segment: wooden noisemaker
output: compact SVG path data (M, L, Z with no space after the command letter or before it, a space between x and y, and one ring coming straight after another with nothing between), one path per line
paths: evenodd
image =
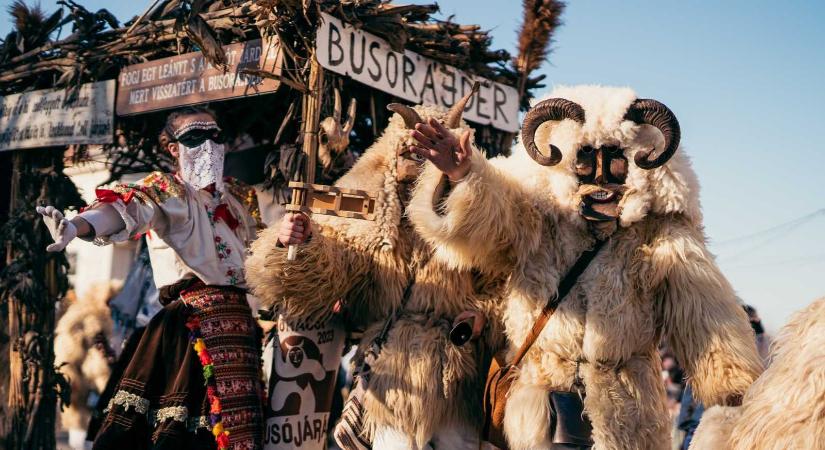
M292 190L292 202L286 206L287 213L320 214L362 220L374 220L377 195L364 190L350 189L334 186L297 182L293 181L288 184ZM297 246L290 245L288 251L288 260L294 261L297 251Z

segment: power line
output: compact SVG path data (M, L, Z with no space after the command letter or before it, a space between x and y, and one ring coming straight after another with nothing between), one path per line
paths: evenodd
M718 246L722 246L731 245L736 243L755 239L761 236L767 235L778 232L783 231L782 235L786 234L801 225L817 217L825 214L825 208L822 208L806 215L790 221L765 229L761 231L746 235L717 242L713 245Z
M781 265L788 266L797 266L801 264L809 264L813 265L825 262L825 253L796 257L782 260L750 264L735 264L724 267L727 269L738 269L751 268L768 267Z

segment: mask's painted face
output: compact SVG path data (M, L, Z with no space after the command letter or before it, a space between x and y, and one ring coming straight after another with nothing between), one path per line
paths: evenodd
M625 184L628 174L628 161L621 147L605 146L598 148L583 145L576 152L575 173L580 184L577 194L581 199L581 214L599 234L608 235L616 229L621 212L620 204L627 191ZM555 166L563 160L562 150L550 142L536 142L536 132L544 122L571 120L583 126L588 122L584 108L575 102L557 97L538 102L525 116L522 126L522 141L529 156L539 164L545 166ZM650 99L635 99L624 112L623 120L631 121L638 125L648 125L656 128L663 134L665 145L660 153L654 154L654 148L638 150L634 156L634 164L645 171L663 166L673 156L679 145L681 133L678 121L672 111L660 102ZM599 124L599 118L590 118Z
M399 150L396 165L396 180L402 184L408 184L414 182L423 170L424 159L418 155L408 150L409 146L407 145L402 145Z
M576 156L575 171L580 184L579 193L582 199L581 208L582 215L589 221L613 221L619 218L620 212L619 204L626 189L624 185L628 172L628 161L620 147L605 147L595 148L586 146L579 149Z

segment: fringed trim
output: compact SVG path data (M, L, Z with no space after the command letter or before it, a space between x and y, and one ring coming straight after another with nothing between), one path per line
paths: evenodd
M188 417L188 409L184 406L176 406L174 407L168 407L157 410L152 410L149 415L150 422L153 427L157 427L163 422L171 419L185 424L187 431L191 432L195 432L199 429L211 430L212 428L209 422L209 417L205 416Z
M160 423L171 419L180 422L185 422L188 417L188 409L184 406L174 406L172 407L166 407L154 410L150 416L152 423L157 426Z
M123 390L119 390L109 402L104 412L107 413L111 410L114 405L121 406L126 411L128 411L130 407L134 409L134 411L140 414L148 414L150 404L149 400Z
M219 450L225 450L230 447L229 432L224 429L222 422L222 407L217 394L217 389L214 374L214 366L210 355L201 335L199 318L193 314L187 322L186 326L190 331L190 341L200 360L207 389L207 396L210 406L210 411L209 422L212 427L212 432L215 437L216 443Z

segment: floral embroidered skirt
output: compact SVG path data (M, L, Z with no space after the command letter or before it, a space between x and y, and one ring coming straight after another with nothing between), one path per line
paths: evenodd
M219 449L246 450L258 450L261 446L263 431L263 417L261 404L263 396L260 366L260 344L255 322L243 291L235 288L198 285L181 293L181 301L189 307L190 315L187 326L190 330L190 339L201 362L207 389L207 395L210 405L210 424Z

